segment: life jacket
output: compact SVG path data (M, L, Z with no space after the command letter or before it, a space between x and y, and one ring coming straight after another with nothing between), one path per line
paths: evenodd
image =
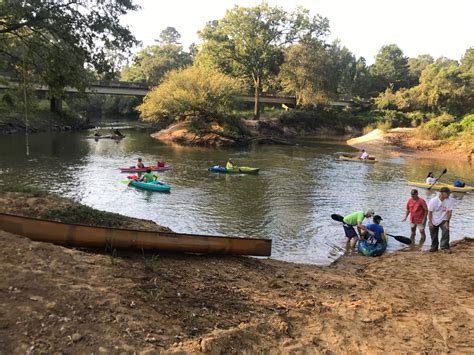
M465 182L458 180L454 180L453 186L456 187L465 187Z

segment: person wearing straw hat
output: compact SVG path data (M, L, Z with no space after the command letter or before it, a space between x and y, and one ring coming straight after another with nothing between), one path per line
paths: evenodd
M438 196L430 200L428 206L428 217L431 240L431 245L430 252L436 252L439 246L442 251L449 251L449 245L450 233L449 235L450 223L454 202L452 198L450 198L450 189L446 187L442 187ZM438 237L439 231L441 228L441 240L439 244Z

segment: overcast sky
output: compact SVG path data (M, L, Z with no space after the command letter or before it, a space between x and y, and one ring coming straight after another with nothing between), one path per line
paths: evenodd
M329 19L331 33L328 40L338 39L357 56L363 56L369 64L373 63L375 55L384 44L396 43L409 58L422 54L430 54L434 57L444 56L459 60L467 48L474 46L474 0L326 0L293 0L268 0L269 5L281 6L289 11L300 5L310 10L312 14L319 14ZM144 46L151 45L165 27L174 27L181 35L181 42L185 47L194 42L198 42L197 31L203 28L208 21L222 18L227 10L235 5L244 6L253 6L261 2L256 0L191 0L134 0L143 9L125 16L123 20L130 28L138 40L142 41Z

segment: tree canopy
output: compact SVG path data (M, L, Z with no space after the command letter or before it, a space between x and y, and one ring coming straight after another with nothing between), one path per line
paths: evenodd
M2 0L0 4L0 57L3 57L4 69L13 71L25 65L44 82L49 85L53 93L59 94L66 85L81 89L85 87L87 82L86 68L92 69L98 74L114 72L114 59L118 54L126 52L137 42L129 30L120 24L120 17L131 11L136 10L137 6L130 0L26 0L22 1Z
M255 98L254 117L259 118L259 97L266 79L273 74L276 74L283 60L283 48L291 43L313 41L327 34L329 27L328 20L318 15L310 16L309 11L300 7L289 13L278 7L272 7L264 2L254 7L243 7L237 6L227 11L222 20L209 22L199 34L203 42L197 61L205 65L216 67L225 72L237 77L243 77L250 81L254 90Z

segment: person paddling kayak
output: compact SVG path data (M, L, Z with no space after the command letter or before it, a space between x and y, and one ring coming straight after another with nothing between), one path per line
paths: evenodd
M145 166L143 162L142 163L142 158L138 158L137 160L136 167L138 169L143 169Z
M145 174L141 177L139 181L149 183L149 182L153 182L155 180L155 176L152 174L150 169L147 169Z
M369 158L369 154L365 151L367 150L363 149L361 150L361 154L359 158L359 159L364 160L370 159Z
M361 222L365 219L374 216L374 211L370 207L364 211L357 211L352 213L348 215L343 218L343 226L347 240L346 249L352 248L353 249L357 243L358 237L363 231L373 236L375 233L367 229ZM354 227L355 225L357 228L357 233Z
M232 159L228 159L228 160L226 164L226 168L229 169L237 168L237 166L233 160Z

